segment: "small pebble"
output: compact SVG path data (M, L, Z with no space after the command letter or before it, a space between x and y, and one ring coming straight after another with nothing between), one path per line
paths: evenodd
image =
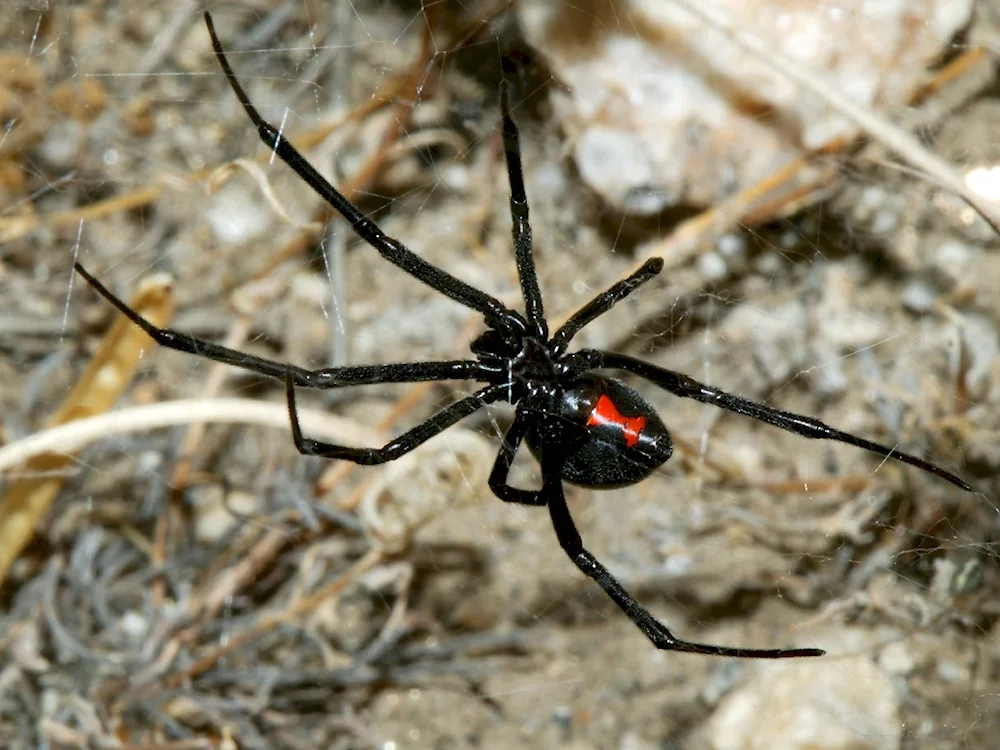
M55 170L66 170L71 168L75 165L83 136L83 130L78 122L68 119L54 122L49 128L39 147L39 156L49 167Z
M862 190L860 198L854 209L869 212L880 209L886 202L888 195L887 191L883 187L876 185L871 185Z
M761 255L756 259L755 266L757 273L766 276L771 276L779 272L782 266L782 260L780 255L775 252L769 252Z
M565 194L571 187L565 170L558 163L548 162L536 167L531 175L531 185L537 193L552 195Z
M925 280L917 279L908 283L903 292L902 301L905 308L910 311L916 313L925 313L931 310L936 297L936 293L932 285Z
M931 251L930 263L935 275L935 280L949 288L963 282L971 256L970 248L965 244L952 240L946 240L935 249Z
M718 251L724 256L729 257L742 254L746 249L746 241L743 235L730 233L722 236L717 242Z
M883 234L887 234L895 230L899 225L899 217L893 211L886 209L881 209L876 212L872 224L872 230L877 233Z
M967 684L970 679L969 668L950 660L941 660L937 666L937 674L941 680L947 683L956 684L960 683Z
M889 643L879 654L878 661L879 666L889 674L904 677L912 673L917 668L917 662L913 655L911 647L905 640Z
M136 474L140 476L147 476L152 474L158 470L162 464L163 460L162 454L156 451L144 451L139 454L136 469Z
M653 214L670 204L674 197L658 191L651 192L643 189L653 184L652 166L640 140L633 134L626 131L608 127L595 127L586 131L576 143L575 156L582 176L588 183L601 185L602 193L618 204L640 214Z
M950 240L942 243L937 249L935 253L935 259L939 264L947 266L963 266L968 262L969 256L969 250L965 245L956 241Z
M250 190L234 184L227 184L216 195L206 213L207 219L216 237L222 242L230 244L242 244L262 235L269 229L272 223L272 213L270 208L262 205L258 194L251 194Z
M703 278L709 281L719 281L725 278L728 272L728 267L722 256L715 252L708 252L701 255L698 260L698 268L700 273Z
M134 611L126 611L121 620L121 626L124 633L131 637L136 639L144 637L148 633L149 621L142 615Z
M801 240L801 237L799 233L790 230L782 233L779 242L782 248L791 249L797 247Z
M810 381L821 398L827 399L845 393L849 384L847 375L844 370L840 359L831 353L828 359L824 360L827 364L812 371Z
M564 738L568 738L572 730L572 722L573 716L571 708L565 705L559 705L553 711L553 719Z
M619 743L619 750L657 750L664 746L661 744L652 742L641 737L641 735L633 730L629 730L624 733Z
M467 165L462 163L454 163L449 165L440 171L440 177L442 185L455 192L467 192L472 186L472 176L471 171Z

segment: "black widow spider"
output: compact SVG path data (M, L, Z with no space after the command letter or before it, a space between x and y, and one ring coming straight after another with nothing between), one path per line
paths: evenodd
M364 465L377 465L395 460L488 404L504 401L516 406L515 416L505 435L489 479L489 487L502 501L548 508L559 545L581 571L594 580L658 649L731 657L776 658L821 656L822 649L758 649L719 646L679 640L634 599L585 547L567 508L562 481L593 489L619 488L642 481L671 456L673 449L669 432L649 403L638 392L616 379L600 376L593 370L614 369L629 372L677 396L693 399L757 419L804 437L839 441L916 466L970 492L972 488L958 477L920 458L834 429L813 418L790 413L723 392L684 375L617 353L588 349L566 353L574 334L662 271L662 260L650 259L636 273L593 298L550 337L535 269L517 126L512 119L507 85L499 86L503 136L511 194L510 203L515 258L526 311L524 315L421 259L398 241L386 235L320 175L275 128L263 120L237 80L227 60L208 13L204 15L217 58L229 82L263 142L348 221L355 232L390 262L437 291L484 315L487 330L470 345L476 359L353 366L310 370L253 356L148 323L77 263L75 267L91 286L161 345L284 380L295 447L303 454L345 460ZM295 403L295 386L328 389L355 385L470 379L488 384L378 449L332 445L302 436ZM506 480L516 452L523 440L541 464L542 486L538 491L511 487Z

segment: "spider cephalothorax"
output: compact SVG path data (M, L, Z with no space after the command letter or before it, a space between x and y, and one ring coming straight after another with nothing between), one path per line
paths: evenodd
M832 428L814 418L782 411L700 383L687 376L620 353L589 349L566 353L575 333L662 271L662 260L650 259L637 272L593 298L550 337L534 263L517 128L511 116L507 85L501 85L500 95L504 145L510 186L514 252L526 312L512 311L497 299L430 264L389 236L326 181L275 128L263 120L237 81L206 12L205 17L219 64L263 142L350 223L354 231L386 260L455 301L481 313L488 329L470 345L477 359L354 366L311 370L250 355L149 323L108 290L78 263L75 268L96 290L160 344L285 381L294 444L301 453L371 465L392 461L487 405L505 401L516 406L513 420L507 429L489 479L490 489L503 501L548 508L559 544L578 568L596 582L658 649L740 657L778 658L822 655L821 649L757 649L719 646L680 640L641 606L585 547L566 506L563 481L600 490L631 485L643 479L670 458L673 450L669 432L650 404L636 390L598 370L617 370L630 373L679 397L689 398L757 419L804 437L839 441L916 466L970 492L971 487L955 475L917 457ZM330 389L354 385L469 379L486 384L379 449L333 445L302 436L295 400L295 387ZM540 461L542 488L530 491L508 485L508 473L522 440Z

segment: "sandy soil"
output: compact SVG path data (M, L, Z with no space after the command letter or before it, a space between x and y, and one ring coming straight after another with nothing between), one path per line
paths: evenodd
M0 667L0 737L6 746L118 746L470 748L694 748L711 746L712 718L727 695L760 675L761 664L658 653L558 549L545 511L503 505L484 483L510 409L499 407L472 418L399 469L340 469L297 455L286 431L244 424L208 426L182 475L186 429L140 430L94 442L58 473L59 491L32 535L7 528L1 533L26 545L4 581ZM998 704L996 512L996 322L1000 317L1000 243L959 199L887 166L877 146L840 153L824 199L726 236L725 245L677 266L587 330L580 343L621 350L736 392L923 455L971 480L979 495L845 446L811 443L758 423L643 388L678 440L676 457L645 483L613 492L566 490L587 545L650 610L686 639L755 646L813 646L866 657L892 679L894 723L905 748L994 747ZM26 2L0 22L6 57L0 60L0 101L8 123L0 138L0 376L6 444L40 431L73 386L115 314L70 271L75 255L125 299L154 270L173 275L177 328L264 356L314 367L464 356L482 321L382 261L332 219L323 235L306 225L326 219L306 187L268 158L216 66L199 13L176 3L96 3L42 14ZM239 76L266 116L316 143L309 157L355 189L361 206L425 258L513 303L519 289L510 247L506 178L496 137L497 38L518 33L499 17L460 52L419 62L426 27L439 51L467 29L458 3L419 16L405 3L354 3L343 13L310 2L212 7ZM640 221L611 214L578 182L547 108L548 75L526 59L518 106L541 283L550 317L557 321L633 267L636 252L697 211L695 207ZM918 109L927 143L962 169L998 162L996 82L960 78ZM209 395L283 403L282 386L151 345L116 408ZM301 406L341 416L350 430L397 434L466 392L466 384L382 386L325 394L299 392ZM413 118L399 103L409 75L423 87ZM514 472L524 484L539 478L526 456ZM236 158L253 165L221 175L214 170ZM31 472L6 474L7 494Z

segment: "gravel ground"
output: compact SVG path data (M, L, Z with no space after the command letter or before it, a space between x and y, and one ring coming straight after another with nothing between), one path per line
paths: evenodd
M72 458L5 471L0 540L9 548L0 625L0 740L8 747L474 748L987 748L995 746L998 701L997 408L1000 241L962 200L897 168L877 145L859 145L825 157L821 196L756 217L751 229L733 224L587 330L580 344L618 349L723 388L925 456L971 481L975 494L847 446L808 442L767 426L642 387L676 437L675 458L640 485L604 493L566 487L569 502L588 546L650 610L682 637L731 645L824 647L826 660L775 665L658 652L559 551L546 512L498 503L485 484L510 409L491 408L396 465L353 470L297 455L286 430L260 425L240 404L193 436L199 406L187 405L168 430L145 426L99 435ZM174 327L260 355L313 367L464 356L482 321L384 262L321 210L317 199L261 146L215 63L197 3L93 2L48 10L20 1L0 22L0 347L3 443L13 445L47 426L92 359L120 368L132 349L98 349L116 314L70 271L75 256L126 300L150 274L169 273ZM208 3L237 73L264 115L307 144L310 158L418 254L513 304L517 299L496 99L500 46L520 52L516 94L540 279L551 320L561 320L706 207L684 206L639 219L615 213L581 183L550 107L551 75L500 4L329 3ZM907 112L932 150L964 172L1000 164L996 70L986 58ZM196 398L242 398L283 410L281 385L145 344L136 374L107 387L118 411ZM298 393L301 407L342 418L319 428L361 442L399 433L466 392L464 384ZM993 23L987 2L952 51L954 58ZM520 455L514 474L525 485L539 479L532 461ZM26 527L10 509L17 501L37 512Z

